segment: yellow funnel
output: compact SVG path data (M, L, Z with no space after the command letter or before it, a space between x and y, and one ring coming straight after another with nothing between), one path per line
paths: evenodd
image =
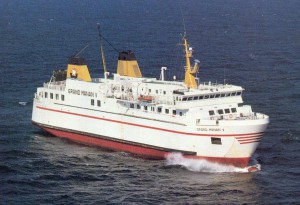
M117 73L121 76L138 77L142 77L142 75L140 71L138 63L134 54L132 51L128 50L129 51L123 51L119 53L117 69Z
M67 69L67 78L72 78L81 80L86 81L91 81L91 79L89 71L87 66L83 58L73 56L69 58L69 61Z

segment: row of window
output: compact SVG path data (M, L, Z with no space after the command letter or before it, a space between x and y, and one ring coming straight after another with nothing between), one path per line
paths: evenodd
M238 96L242 94L242 92L235 92L231 93L213 94L208 95L192 96L188 97L184 97L183 96L182 101L187 101L200 100L204 99L217 98L223 97Z
M56 100L60 100L64 101L65 100L65 96L61 94L62 95L56 94L55 93L55 98ZM54 93L49 93L50 95L50 99L54 99ZM48 92L45 92L44 95L45 98L48 98Z
M159 90L155 90L155 93L158 94L159 94ZM150 94L152 90L150 89L148 89L148 91ZM166 95L166 91L162 91L163 94ZM143 90L143 89L142 88L142 90ZM161 94L161 91L160 92Z
M181 116L183 115L182 111L168 109L168 108L163 109L162 107L146 106L148 105L141 106L140 104L130 103L129 107L133 109L141 109L145 111L151 110L153 112L168 114L177 115ZM150 107L150 109L147 108Z
M182 111L172 110L166 108L164 109L161 107L157 107L157 108L153 106L142 106L139 104L131 103L130 102L129 107L133 109L137 109L141 110L148 111L148 107L150 107L149 111L150 109L153 112L168 114L177 115L181 116L183 115ZM99 100L95 101L94 99L91 99L91 105L94 106L95 106L95 102L98 107L101 107L101 101Z
M209 111L209 115L213 115L217 114L221 115L225 113L225 114L236 113L237 112L236 108L230 108L232 109L226 108L228 109L221 109L215 110L217 111L211 110Z

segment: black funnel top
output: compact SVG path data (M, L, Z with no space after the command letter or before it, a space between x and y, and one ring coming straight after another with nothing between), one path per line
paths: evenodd
M119 52L119 55L118 60L123 60L132 61L136 60L136 58L134 54L131 50L126 50L128 51L123 51Z
M86 65L84 58L80 57L72 56L70 57L69 58L68 64L69 62L69 64L78 65Z

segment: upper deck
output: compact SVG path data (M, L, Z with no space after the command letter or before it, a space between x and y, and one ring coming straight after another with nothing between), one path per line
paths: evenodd
M243 120L255 120L266 117L252 112L251 106L238 106L242 102L242 87L225 84L214 84L210 82L200 84L195 88L186 88L182 82L176 81L163 81L152 78L135 78L114 76L116 78L100 78L94 79L90 82L69 78L62 81L52 81L44 84L43 87L38 89L38 95L46 95L46 91L56 99L58 95L64 95L64 100L74 99L74 96L83 96L84 100L88 102L92 100L96 102L109 100L109 102L121 105L125 109L134 109L134 115L140 115L148 118L150 113L155 114L168 116L175 115L185 116L188 113L190 119L204 119L208 120L207 122L202 120L200 124L206 124L217 125L220 121ZM75 104L77 100L71 100Z
M153 78L137 78L121 76L114 74L113 78L94 78L91 82L87 82L76 79L68 78L62 81L51 81L47 83L44 83L44 88L62 91L66 89L75 89L83 87L87 90L95 92L95 90L106 97L130 101L137 101L144 96L148 96L148 103L161 104L176 105L183 109L191 107L203 106L215 104L242 103L242 93L243 89L242 87L228 84L221 84L206 82L201 83L195 88L187 88L183 82L177 81L164 81Z

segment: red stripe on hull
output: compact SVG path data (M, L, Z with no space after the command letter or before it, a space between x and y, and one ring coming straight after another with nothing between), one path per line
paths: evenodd
M215 136L222 137L229 137L248 136L253 136L262 135L263 133L264 132L254 133L234 134L207 134L191 133L178 131L162 128L145 125L128 122L111 119L98 117L94 116L76 113L64 111L48 108L43 107L39 106L36 106L36 108L49 111L65 114L82 117L94 119L98 120L107 121L114 123L124 124L132 126L141 127L148 129L152 129L161 131L179 134L194 136L211 137Z
M248 141L244 142L240 142L240 144L245 144L256 143L260 142L260 139L256 140Z
M254 136L240 137L236 137L236 139L240 141L241 140L246 140L251 139L262 138L263 135L254 135Z
M256 140L261 140L262 137L252 137L254 138L242 139L238 139L239 142L244 142Z
M109 149L111 150L128 152L134 154L144 157L148 159L165 159L167 155L171 153L171 152L159 150L152 148L148 147L122 143L121 142L113 141L105 139L97 138L75 133L60 130L41 126L38 126L57 137L65 138L77 142L88 145L96 146ZM244 158L235 158L213 157L202 156L188 155L184 155L184 157L195 159L204 159L208 161L218 163L231 165L239 167L244 167L248 166L249 158L248 157Z

